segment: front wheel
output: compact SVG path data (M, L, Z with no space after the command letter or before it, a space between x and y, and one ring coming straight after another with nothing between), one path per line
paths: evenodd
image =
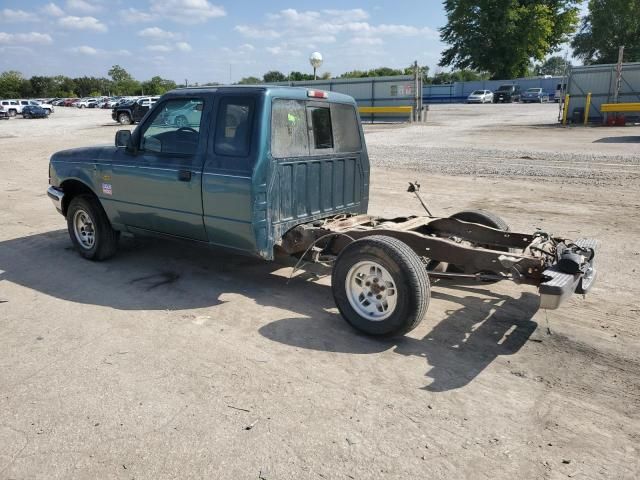
M118 116L118 122L122 125L129 125L132 123L131 118L127 113L120 113Z
M73 244L80 255L89 260L104 260L114 255L117 249L118 233L112 228L107 216L96 197L89 195L75 196L71 201L66 214L69 235Z
M336 261L332 275L332 289L335 302L344 319L357 330L369 335L388 337L402 335L416 328L426 313L430 298L430 285L425 265L414 251L401 241L387 236L369 236L353 242L343 249Z

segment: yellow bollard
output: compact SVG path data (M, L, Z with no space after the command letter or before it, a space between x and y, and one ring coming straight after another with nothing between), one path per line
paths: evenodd
M569 106L570 96L571 95L567 94L565 96L564 102L564 106L562 124L564 126L566 126Z
M586 126L588 123L589 115L591 100L591 93L590 91L587 95L586 102L584 117L584 125Z

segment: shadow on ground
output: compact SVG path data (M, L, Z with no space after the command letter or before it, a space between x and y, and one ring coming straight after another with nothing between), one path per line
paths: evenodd
M106 262L97 263L84 260L72 249L66 230L52 232L0 242L0 278L54 297L76 303L100 305L122 310L179 310L213 307L222 303L221 296L229 293L242 295L262 306L275 307L292 313L293 317L266 323L258 318L260 334L273 341L300 348L354 354L373 354L391 349L401 355L425 357L431 368L426 375L432 379L426 390L439 392L461 387L469 383L498 356L514 354L525 344L536 328L532 318L538 307L538 297L528 292L517 299L490 291L480 285L437 286L432 291L432 303L445 302L447 309L436 318L427 314L427 321L434 326L422 339L408 337L392 340L378 340L357 334L343 321L335 308L330 288L317 282L317 273L307 272L288 282L286 276L277 273L281 265L219 252L204 246L172 241L149 239L124 240L116 257Z

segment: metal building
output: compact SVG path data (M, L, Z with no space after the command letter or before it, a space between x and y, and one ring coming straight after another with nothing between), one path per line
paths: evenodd
M599 107L604 103L612 103L614 99L617 81L616 64L602 64L600 65L580 66L571 68L567 84L567 92L570 96L568 116L572 117L575 111L585 110L587 94L591 92L591 103L589 114L589 121L602 121L604 116ZM640 102L640 62L622 64L622 72L619 90L618 103L632 102Z
M309 81L280 82L276 85L286 85L304 87L338 92L352 96L357 102L359 107L384 107L413 106L415 102L415 80L413 76L389 76L386 77L344 78L336 79ZM362 121L378 120L382 121L389 120L397 120L397 117L386 117L380 114L361 113Z

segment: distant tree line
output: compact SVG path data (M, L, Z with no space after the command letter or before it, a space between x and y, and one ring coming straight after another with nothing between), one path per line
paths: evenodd
M90 77L86 76L75 78L60 75L56 76L34 76L25 79L20 72L11 70L0 73L0 98L34 98L77 97L119 95L160 95L178 86L174 81L155 76L149 80L141 82L135 79L122 67L115 65L108 72L109 78L101 77Z

